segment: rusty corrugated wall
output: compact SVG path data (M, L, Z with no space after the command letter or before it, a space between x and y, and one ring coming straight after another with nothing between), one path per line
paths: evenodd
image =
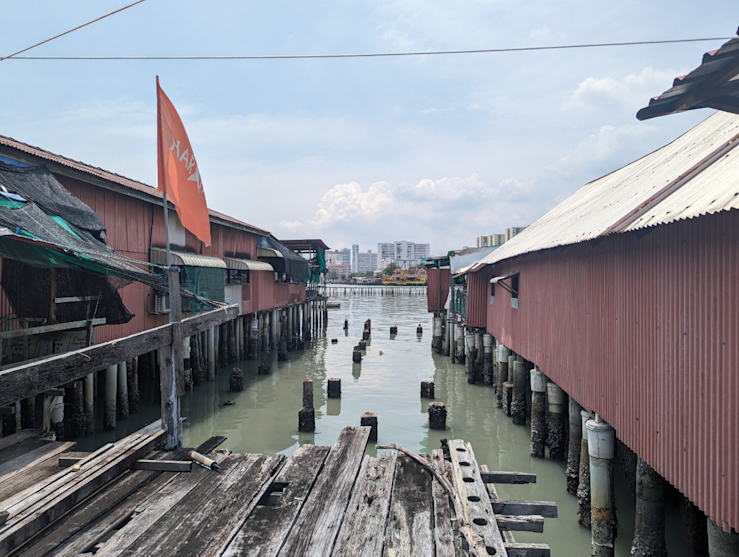
M468 298L467 309L467 326L485 328L487 320L487 305L479 303L469 303L473 300L488 300L490 288L489 279L482 273L467 273L467 294Z
M427 306L428 312L437 312L437 267L431 267L427 269ZM450 268L440 268L441 286L441 298L439 306L443 312L443 309L449 294Z
M618 437L722 527L739 527L739 224L739 211L734 210L653 228L639 240L633 232L610 236L595 244L590 242L531 254L484 268L478 273L482 281L519 269L519 309L511 308L509 292L496 287L496 306L490 306L488 296L468 303L487 307L487 330L507 346L535 364L583 406L600 414L617 432Z

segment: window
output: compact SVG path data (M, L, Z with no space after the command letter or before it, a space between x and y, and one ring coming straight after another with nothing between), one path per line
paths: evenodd
M226 269L226 284L233 285L245 284L249 284L249 270Z
M495 305L495 283L491 283L490 301L490 305L493 306Z
M154 314L155 313L159 314L164 313L169 313L170 311L169 295L165 293L155 292Z
M517 274L511 277L511 307L515 309L519 309L519 275Z

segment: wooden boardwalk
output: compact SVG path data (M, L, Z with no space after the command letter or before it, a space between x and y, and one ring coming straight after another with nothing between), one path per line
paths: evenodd
M344 428L334 447L302 445L290 457L252 454L214 455L221 468L216 472L191 464L184 449L168 452L157 451L163 436L159 422L90 454L69 452L73 445L39 439L40 432L25 432L0 440L0 555L113 557L126 555L237 556L445 556L466 555L449 496L428 470L404 454L394 451L382 452L377 459L364 454L369 434L369 427ZM556 517L556 506L550 503L499 500L492 482L534 482L532 475L491 472L477 464L471 445L456 440L424 459L451 483L464 503L465 520L484 541L488 554L531 557L550 555L546 544L515 544L510 530L543 531L544 516ZM225 438L213 438L196 450L209 454Z

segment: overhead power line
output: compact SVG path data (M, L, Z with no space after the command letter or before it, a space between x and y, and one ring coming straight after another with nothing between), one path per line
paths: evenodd
M116 14L121 12L145 1L146 0L139 0L119 9L102 16L64 32L45 40L28 47L4 57L0 57L0 62L9 59L14 58L18 55L25 52L47 43L78 30Z
M418 56L499 53L575 49L667 44L729 40L737 37L711 37L703 38L600 43L545 46L458 50L407 52L364 53L326 54L256 55L193 55L171 56L22 56L10 55L16 60L86 60L90 61L119 60L150 60L154 61L169 60L268 60L301 59L363 58Z

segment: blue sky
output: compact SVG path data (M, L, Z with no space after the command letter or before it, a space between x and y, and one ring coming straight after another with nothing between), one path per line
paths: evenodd
M701 43L537 52L336 60L204 61L0 61L0 134L155 185L156 175L155 75L179 110L196 153L210 207L269 230L279 238L322 237L330 246L375 249L377 242L404 239L431 244L433 253L473 244L476 235L502 232L505 227L530 224L582 185L664 145L709 115L705 110L638 123L636 111L699 63L703 52L720 47L723 41ZM462 1L271 2L151 0L30 52L36 55L166 55L297 54L418 51L731 36L739 23L739 3L715 3L709 10L695 2L673 0L600 2L523 0ZM0 56L8 54L122 6L127 2L38 0L33 2L0 2Z

